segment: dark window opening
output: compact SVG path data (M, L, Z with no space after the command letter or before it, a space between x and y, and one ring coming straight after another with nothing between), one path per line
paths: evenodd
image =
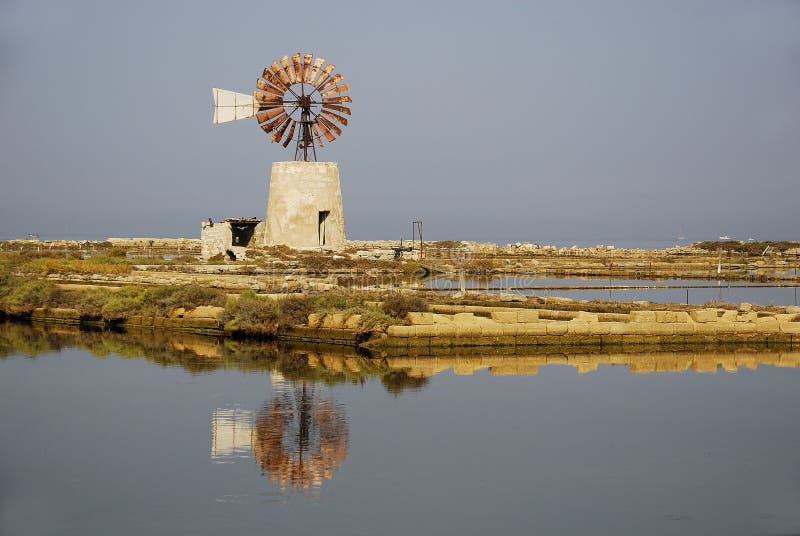
M236 257L234 253L230 250L226 250L226 252L225 252L229 259L230 260L235 261L236 259Z
M322 246L326 245L326 221L331 211L319 211L318 216L318 229L319 245Z
M234 246L247 247L251 240L254 234L256 226L259 222L237 222L235 223L231 222L232 244Z

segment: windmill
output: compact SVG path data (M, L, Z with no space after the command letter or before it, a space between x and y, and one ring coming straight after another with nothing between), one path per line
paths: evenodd
M214 106L213 124L217 124L254 117L264 132L270 135L273 142L282 144L284 148L294 143L294 161L272 163L266 221L263 228L255 226L253 233L264 246L283 245L298 249L320 248L331 250L343 249L346 244L344 220L337 162L317 162L317 148L334 141L348 124L350 96L346 95L350 88L342 82L344 76L335 72L336 66L312 54L297 53L274 61L262 71L252 95L217 88L213 88ZM203 249L210 254L218 250L239 257L245 255L232 244L227 227L220 230L204 225L201 240L214 246ZM225 220L230 224L262 225L249 220Z
M272 142L281 143L285 149L293 142L295 146L295 160L316 161L316 147L324 145L322 139L332 143L342 132L342 127L347 125L351 109L344 105L352 102L351 97L344 94L350 90L347 84L339 83L345 78L340 73L334 74L335 66L312 54L295 54L272 62L257 81L255 91L250 95L217 88L213 88L214 104L214 124L255 117L264 133L271 134Z

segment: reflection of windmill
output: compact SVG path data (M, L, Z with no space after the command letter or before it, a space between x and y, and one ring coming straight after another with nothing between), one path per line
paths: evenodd
M253 96L215 88L213 92L215 104L214 124L255 116L263 131L271 134L272 141L287 147L294 139L295 145L295 160L309 161L309 157L316 162L316 145L323 146L322 137L331 143L342 133L341 126L347 126L348 120L342 115L351 115L350 108L342 105L353 101L350 97L343 94L350 90L347 84L338 84L345 78L340 74L333 74L336 65L328 64L323 67L325 60L309 54L296 53L290 59L287 55L263 70L262 77L257 80Z
M324 479L330 479L341 466L347 455L349 436L348 424L343 408L332 399L317 397L314 385L301 384L292 390L283 389L258 412L252 434L252 448L257 463L261 468L263 474L268 474L271 481L279 484L283 490L305 490L320 487Z

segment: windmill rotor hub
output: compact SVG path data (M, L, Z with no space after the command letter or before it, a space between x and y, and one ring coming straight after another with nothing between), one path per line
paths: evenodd
M336 66L310 54L296 54L274 61L262 72L252 96L214 88L215 107L214 124L255 116L262 130L271 135L272 141L286 146L295 141L295 160L316 160L316 146L323 147L323 138L330 144L342 133L342 127L347 126L350 109L347 104L352 102L347 84L340 83L344 78L340 73L333 74Z

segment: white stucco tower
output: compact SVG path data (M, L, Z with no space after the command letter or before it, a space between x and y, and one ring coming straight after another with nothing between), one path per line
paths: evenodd
M338 168L338 163L331 162L285 161L287 162L274 162L272 166L266 217L265 246L284 245L297 249L320 248L337 250L345 247L345 228Z

